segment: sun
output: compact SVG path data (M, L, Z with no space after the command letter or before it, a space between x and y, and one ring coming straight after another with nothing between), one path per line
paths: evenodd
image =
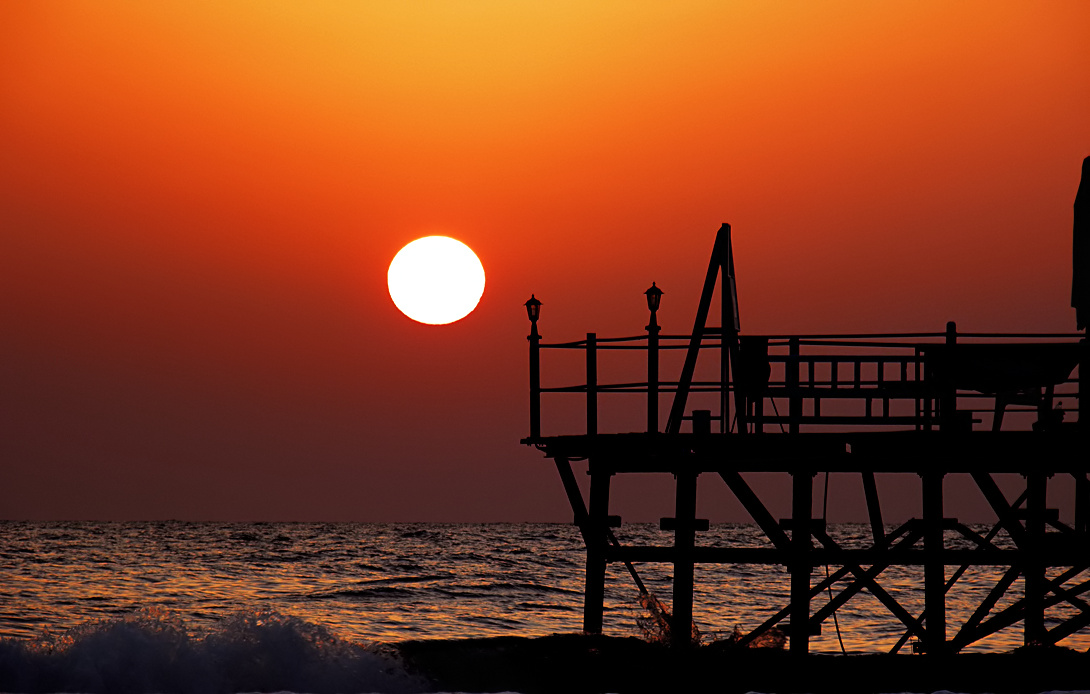
M484 291L485 277L483 266L474 252L464 243L446 236L429 236L414 240L402 248L392 259L388 272L388 288L395 306L408 317L421 323L435 325L447 324L462 319L475 309Z

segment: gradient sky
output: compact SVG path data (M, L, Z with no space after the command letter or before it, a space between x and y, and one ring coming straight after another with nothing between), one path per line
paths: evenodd
M566 520L571 517L551 463L517 443L526 433L526 300L533 291L544 303L540 328L548 341L640 332L647 319L642 293L654 279L666 292L659 318L667 332L689 331L712 240L721 222L732 223L744 332L941 330L948 319L964 330L1073 331L1069 294L1072 207L1082 160L1090 151L1090 4L1083 2L433 2L7 2L0 12L0 517L17 519ZM385 290L386 265L404 243L434 232L454 236L478 251L488 277L479 309L456 325L417 325L396 311ZM617 508L628 520L670 515L668 480L634 489ZM736 506L701 502L705 517L742 519Z

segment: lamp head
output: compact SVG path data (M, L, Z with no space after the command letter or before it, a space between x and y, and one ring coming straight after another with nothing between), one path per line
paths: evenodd
M540 313L541 302L535 298L533 293L530 299L525 304L527 315L531 323L536 324Z
M657 312L660 304L661 297L664 292L658 288L654 282L653 282L651 287L645 291L648 309L653 313Z

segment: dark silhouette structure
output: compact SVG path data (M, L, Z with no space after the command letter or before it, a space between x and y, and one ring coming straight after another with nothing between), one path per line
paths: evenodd
M742 335L730 229L725 223L717 233L691 335L661 335L657 320L662 292L654 284L646 293L650 319L645 335L544 343L538 331L541 303L533 296L526 305L530 322L530 434L522 443L537 447L555 464L586 545L584 632L601 634L606 565L623 561L643 595L647 595L634 564L661 561L673 564L671 639L678 648L690 645L695 563L780 564L790 575L790 601L740 641L743 646L785 622L791 653L807 654L810 638L839 607L864 591L876 597L906 629L894 652L915 636L914 648L934 656L951 654L999 630L1021 624L1026 645L1050 645L1090 625L1090 604L1078 596L1090 591L1090 525L1090 416L1085 375L1090 374L1090 346L1081 334L960 334L953 322L936 334ZM675 480L675 516L662 519L661 528L674 533L671 546L622 546L613 532L622 519L609 513L610 481L616 474L671 473ZM866 549L839 546L812 509L813 481L818 471L860 475L873 538ZM697 484L704 475L726 484L768 539L764 546L696 546L696 534L709 526L696 513ZM998 519L984 536L943 512L944 477L969 475ZM964 624L948 624L945 596L970 566L1002 566L1003 576ZM899 473L904 484L919 484L922 502L918 516L887 533L875 473ZM647 429L636 432L601 432L598 421L599 397L615 393L646 393ZM1087 213L1088 157L1076 206L1074 300L1083 327L1090 311ZM585 398L585 432L543 434L542 394L573 393ZM925 594L923 614L912 614L881 584L883 570L895 565L921 565ZM742 475L755 471L791 477L791 517L776 519ZM579 350L586 356L583 383L542 386L542 351ZM598 361L618 350L646 351L647 381L600 382ZM1045 502L1049 481L1059 474L1074 478L1074 523L1068 526ZM685 351L678 380L660 380L660 355L669 350ZM1017 499L1005 496L994 475L1016 472L1025 482ZM571 462L586 461L590 481L589 500L584 501ZM697 380L698 358L711 352L719 377ZM719 328L708 325L717 283L721 286ZM829 603L812 601L834 583L842 589ZM659 398L673 396L664 427L660 427ZM832 569L827 577L812 570L824 564ZM1014 602L996 610L1003 597ZM711 406L692 407L697 399Z
M1076 321L1078 330L1084 330L1090 322L1090 156L1083 160L1081 179L1074 204L1072 305L1076 310Z

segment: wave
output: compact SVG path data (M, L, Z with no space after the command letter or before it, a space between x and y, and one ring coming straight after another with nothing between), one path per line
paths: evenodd
M367 588L346 589L312 593L305 596L304 600L385 600L393 598L406 598L418 594L413 589L401 588L393 586L378 586Z
M268 610L245 611L229 616L206 633L192 634L182 619L160 610L147 610L122 618L88 623L58 635L47 635L33 640L0 638L0 691L113 693L212 694L246 691L343 692L379 692L399 694L428 691L428 682L407 672L392 650L379 644L364 645L340 639L319 625Z

